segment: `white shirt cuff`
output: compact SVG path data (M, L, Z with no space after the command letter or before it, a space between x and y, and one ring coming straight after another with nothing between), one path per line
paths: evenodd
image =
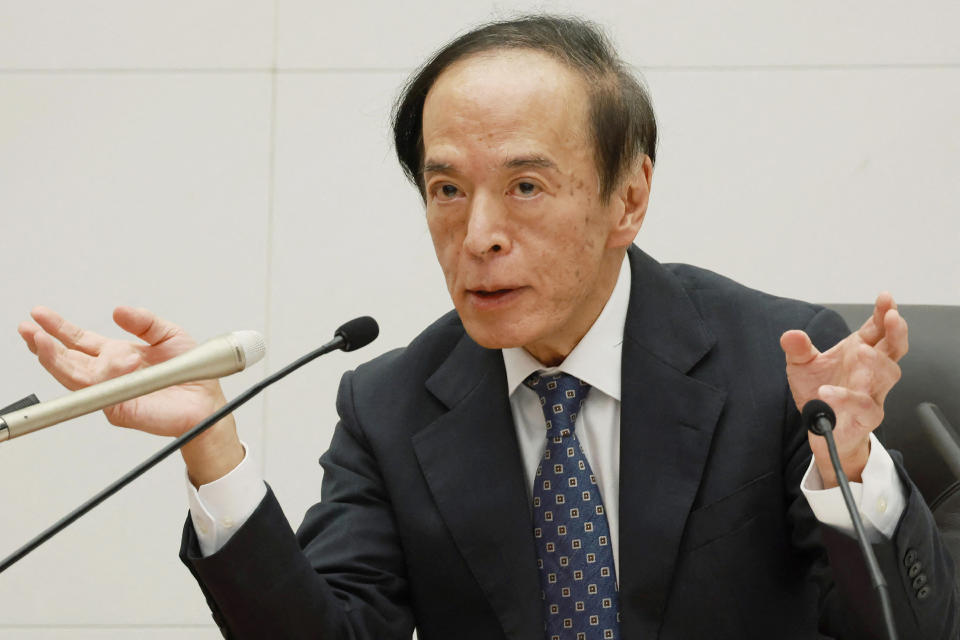
M868 539L872 543L891 538L906 506L906 490L897 472L891 457L872 432L870 438L870 453L862 475L862 483L850 482L850 489L859 510ZM800 486L815 516L823 523L834 527L850 535L854 536L854 528L839 487L823 490L823 481L815 464L812 459Z
M266 493L266 486L256 466L250 459L248 447L243 443L245 455L242 461L226 475L210 483L200 486L199 490L194 487L185 471L190 514L201 552L204 557L210 556L222 548L238 529L243 525L259 504Z

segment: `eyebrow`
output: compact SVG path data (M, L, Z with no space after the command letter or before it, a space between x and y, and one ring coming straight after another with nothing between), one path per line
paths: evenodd
M423 174L445 172L450 171L453 167L450 163L434 162L427 161L424 165L422 170Z
M504 163L504 167L510 169L530 167L549 169L558 169L557 165L552 160L540 155L534 155L530 156L523 156L510 159Z
M504 162L504 168L511 169L530 167L534 167L548 169L558 169L557 165L551 160L541 155L531 155L512 158ZM453 164L442 162L427 161L423 166L423 174L451 172L456 170Z

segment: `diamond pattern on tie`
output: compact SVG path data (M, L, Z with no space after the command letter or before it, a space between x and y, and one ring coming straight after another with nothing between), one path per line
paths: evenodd
M577 415L590 388L588 384L566 373L542 376L538 371L523 382L538 394L546 423L547 446L536 474L533 493L534 531L544 606L546 640L607 640L620 638L618 589L608 524L595 478L574 432Z

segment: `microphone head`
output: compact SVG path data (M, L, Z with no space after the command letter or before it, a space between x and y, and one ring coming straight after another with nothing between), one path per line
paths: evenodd
M366 316L351 319L339 327L335 332L335 336L343 339L344 343L340 348L344 351L350 351L358 349L365 346L374 340L379 335L379 327L376 321L372 317Z
M836 416L832 408L825 401L818 399L812 399L805 404L802 410L801 416L804 427L817 435L824 435L824 429L820 424L820 418L827 419L831 428L836 425Z
M265 341L263 336L259 332L252 330L233 331L230 335L235 339L243 354L244 360L244 368L248 367L262 359L265 353Z

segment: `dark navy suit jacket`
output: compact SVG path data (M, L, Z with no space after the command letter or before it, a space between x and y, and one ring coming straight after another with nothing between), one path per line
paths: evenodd
M838 315L822 308L753 291L713 273L685 265L661 265L636 248L631 248L632 287L623 343L619 544L623 639L881 638L880 616L854 540L817 523L799 489L812 454L786 381L779 336L787 329L803 328L823 350L849 333ZM543 623L528 494L510 408L501 353L477 346L452 312L436 322L404 349L392 351L343 376L337 404L340 418L330 448L320 460L324 470L321 502L310 509L296 535L290 529L271 491L223 550L203 559L188 517L180 556L198 579L220 628L236 638L349 638L379 640L409 637L415 624L421 640L482 639L543 640ZM957 638L960 621L953 566L922 498L898 465L909 492L906 510L891 542L874 546L889 583L901 638ZM909 570L919 561L928 588L921 598Z

